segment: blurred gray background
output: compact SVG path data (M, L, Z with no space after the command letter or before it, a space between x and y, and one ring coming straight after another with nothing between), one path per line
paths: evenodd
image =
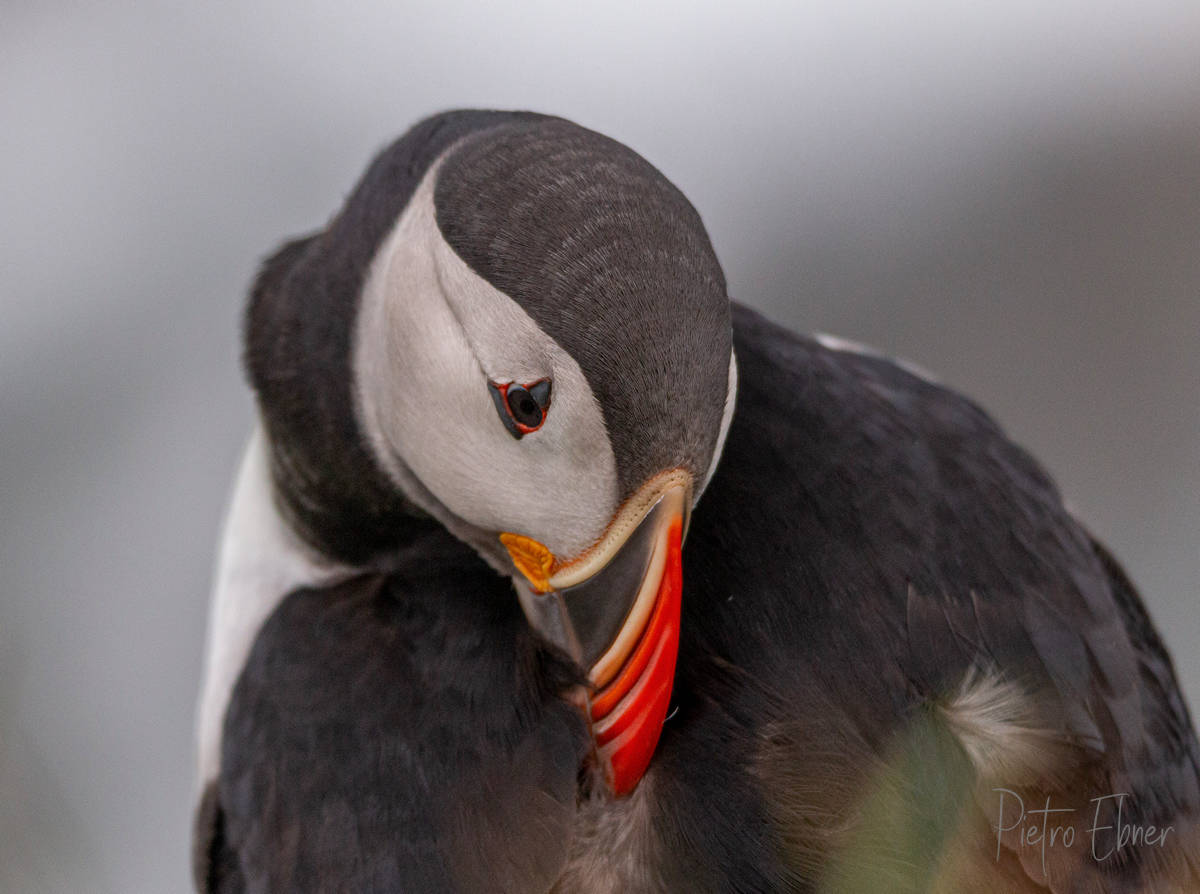
M284 237L322 224L375 151L423 114L454 106L525 107L564 115L627 142L673 178L703 214L736 297L797 328L830 331L914 360L977 398L1048 465L1077 511L1129 566L1174 654L1193 707L1200 696L1200 75L1200 5L1188 1L928 3L844 2L768 5L680 3L479 5L454 2L185 4L6 2L0 8L0 854L0 892L185 892L193 758L192 727L213 548L226 493L252 410L238 367L238 322L245 288L258 260Z

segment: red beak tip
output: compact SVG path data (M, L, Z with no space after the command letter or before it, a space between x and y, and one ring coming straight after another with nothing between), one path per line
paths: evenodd
M607 713L591 716L593 734L610 790L618 797L630 794L643 777L656 750L670 702L679 644L682 578L681 559L681 521L677 519L672 524L668 537L668 554L654 609L641 640L627 666L632 678L623 673L609 685L623 687L615 704L611 698L593 700L593 704L612 705Z

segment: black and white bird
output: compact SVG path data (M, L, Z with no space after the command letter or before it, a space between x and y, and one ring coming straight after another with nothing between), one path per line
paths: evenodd
M195 835L195 879L201 892L352 892L1200 891L1200 750L1168 657L1122 569L1065 509L1049 477L970 401L894 363L834 340L792 335L728 300L723 274L696 210L655 168L621 144L561 119L526 113L455 111L427 119L382 152L325 229L284 245L262 267L246 312L245 359L260 417L237 480L220 552L199 721L201 795Z

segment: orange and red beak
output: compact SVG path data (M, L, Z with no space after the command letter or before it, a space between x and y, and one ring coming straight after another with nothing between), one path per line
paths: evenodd
M669 705L679 644L682 578L681 547L691 503L691 477L679 469L653 478L622 506L598 542L577 559L560 564L542 544L517 534L500 535L524 581L517 587L526 616L537 631L563 649L587 670L590 686L582 698L599 763L611 793L620 796L632 791L645 773L656 748Z

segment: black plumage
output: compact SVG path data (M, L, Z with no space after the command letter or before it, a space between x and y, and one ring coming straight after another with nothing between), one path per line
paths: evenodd
M640 156L615 141L562 119L542 118L511 123L488 138L466 143L448 157L437 181L438 227L448 243L477 274L514 300L581 365L602 409L610 439L621 456L618 465L622 499L662 468L690 464L694 456L709 457L721 419L723 393L713 385L725 381L730 350L725 278L697 212L675 186ZM663 353L686 345L683 357ZM689 335L685 343L669 337L681 331ZM652 387L663 380L672 383L667 389Z
M579 679L574 668L536 641L511 593L511 585L444 531L431 530L402 549L389 572L361 575L326 589L307 589L291 594L265 624L239 681L226 719L220 784L221 826L199 871L212 891L357 891L546 890L557 876L568 839L585 736L582 717L558 696Z
M898 741L974 667L998 670L1040 702L1068 750L1069 760L1031 788L1052 787L1061 800L1133 791L1132 822L1175 824L1180 849L1168 853L1181 891L1195 883L1194 831L1200 806L1200 753L1167 656L1135 592L1115 562L1065 510L1048 476L971 402L880 359L831 350L737 308L734 334L741 372L739 403L720 468L694 516L686 547L683 631L673 705L650 774L627 802L575 799L585 731L562 697L574 679L570 668L532 638L504 581L438 530L430 530L407 548L391 571L288 597L261 633L229 711L219 799L224 817L207 872L236 863L235 878L211 890L508 891L578 890L811 891L852 836L852 810ZM1081 844L1071 851L1057 890L1152 890L1164 852L1131 848L1125 860L1089 861ZM980 844L979 870L1012 879L1013 890L1045 890L1007 849L992 868L994 838Z

